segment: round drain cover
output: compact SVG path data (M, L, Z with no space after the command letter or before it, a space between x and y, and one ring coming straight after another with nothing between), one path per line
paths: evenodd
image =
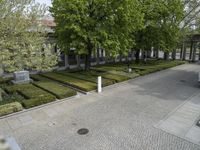
M81 128L83 129L80 129L76 132L80 135L85 135L89 133L89 130L85 128Z

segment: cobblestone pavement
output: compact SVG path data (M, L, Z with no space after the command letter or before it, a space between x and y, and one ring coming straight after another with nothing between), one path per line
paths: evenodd
M200 65L187 64L163 71L142 77L119 84L105 88L102 94L93 93L85 96L82 96L51 105L47 106L0 120L0 132L7 136L14 137L23 150L200 150L199 146L163 131L154 127L157 123L168 115L168 114L194 95L199 93L199 86L197 80L197 74L200 70ZM77 130L81 128L88 128L90 132L86 135L78 135Z

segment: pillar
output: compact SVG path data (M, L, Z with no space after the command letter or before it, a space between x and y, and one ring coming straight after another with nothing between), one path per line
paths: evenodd
M68 55L65 54L65 68L68 69L69 67L69 62Z
M77 67L78 68L82 67L80 65L80 55L76 55Z
M195 62L196 60L196 56L197 44L195 42L192 55L192 61Z

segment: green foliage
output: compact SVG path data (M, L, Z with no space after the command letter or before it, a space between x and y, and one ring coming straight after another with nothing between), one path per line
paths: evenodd
M144 75L159 71L167 69L173 67L184 64L185 63L187 62L182 61L178 61L178 60L176 61L154 61L153 63L149 64L140 64L136 66L137 65L134 65L132 66L134 71L139 74L142 75Z
M77 88L86 92L88 92L96 89L96 84L91 82L86 81L75 78L65 75L59 74L60 73L55 73L51 72L51 73L40 74L43 76L49 78L53 80L59 81L60 82L71 86Z
M55 101L55 97L51 95L46 95L45 97L41 97L33 98L28 100L24 100L21 102L24 107L24 108L28 109L34 107L44 104L45 104Z
M30 75L31 78L35 81L53 81L49 79L38 74L34 74L36 75Z
M120 52L127 53L133 45L133 41L130 34L135 31L142 27L143 14L141 13L139 4L138 0L123 0L118 1L114 0L106 1L108 0L72 0L68 1L64 0L54 0L52 8L50 9L57 25L56 30L56 34L58 37L58 43L62 50L64 50L67 52L72 48L76 49L77 53L82 54L87 54L87 61L90 61L91 53L98 48L102 47L110 54L115 56ZM90 64L86 63L86 67Z
M14 103L11 103L0 106L0 117L6 115L8 115L12 113L22 111L23 109L21 104L17 102L12 102Z
M59 71L61 72L57 72L68 76L69 76L83 80L95 83L96 85L97 83L97 76L88 75L84 74L86 75L82 74L80 74L80 72L71 73L64 71ZM104 87L110 85L114 84L114 81L112 80L103 78L102 80L102 84Z
M135 35L136 41L136 46L138 49L147 50L151 50L151 47L154 47L162 49L164 51L171 51L176 47L180 37L180 26L179 24L182 19L184 11L184 7L182 0L143 0L145 1L141 1L141 5L143 13L145 14L144 19L144 28L136 33Z
M16 0L12 1L8 0L2 0L0 3L0 59L1 65L3 65L5 70L9 72L17 71L25 69L45 70L49 70L56 65L57 61L57 56L51 53L52 46L48 45L44 45L47 40L47 34L45 31L45 27L41 24L39 20L44 16L46 8L44 5L37 4L32 0Z
M31 84L22 84L24 85L19 85L7 86L5 89L7 92L12 94L13 93L19 93L25 97L27 99L25 100L20 101L26 109L27 108L28 108L36 106L47 103L48 102L54 101L57 98L51 94Z
M101 75L103 78L115 80L116 82L120 82L125 81L131 79L129 77L115 74L106 73Z
M76 95L77 94L76 91L64 86L57 83L45 81L39 81L41 82L37 82L33 84L45 90L54 95L59 99L61 99Z
M9 82L11 79L12 78L6 78L0 77L0 84L4 84Z

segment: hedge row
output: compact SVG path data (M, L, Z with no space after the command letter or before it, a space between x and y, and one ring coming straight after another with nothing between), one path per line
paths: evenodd
M12 79L10 78L6 78L0 77L0 84L4 84L10 81Z
M24 100L20 101L25 108L28 108L36 106L50 102L54 101L57 98L51 94L31 84L24 84L22 85L18 85L8 86L4 89L9 93L13 93L17 92L24 96L27 100Z
M82 80L75 78L65 75L59 74L60 73L51 72L50 73L40 74L43 76L59 82L72 86L83 91L88 92L96 89L96 87L97 87L95 83L90 82Z
M73 77L83 80L95 83L96 85L97 83L97 76L88 75L84 74L86 75L78 73L70 73L65 71L62 71L58 72L58 73L72 77ZM104 87L107 86L111 85L115 83L113 80L102 78L102 84Z
M96 69L86 72L80 72L81 74L88 75L97 76L95 77L100 76L101 76L106 79L113 80L116 82L120 82L125 81L130 79L130 77L116 74L112 74L107 72L105 72L101 70L94 70Z
M149 74L155 72L167 69L172 67L176 67L174 66L185 64L185 62L183 61L169 61L165 62L161 61L159 62L157 63L159 64L148 66L149 65L145 66L137 67L136 69L134 66L134 69L138 74L143 75Z
M64 86L54 82L39 81L41 82L37 82L33 84L40 88L44 90L49 92L50 93L54 95L59 99L61 99L76 95L77 93L76 91Z
M18 102L15 102L11 103L0 106L0 117L6 115L16 112L22 111L23 109L22 105Z
M29 76L35 81L52 81L50 79L43 77L38 74L33 75Z

